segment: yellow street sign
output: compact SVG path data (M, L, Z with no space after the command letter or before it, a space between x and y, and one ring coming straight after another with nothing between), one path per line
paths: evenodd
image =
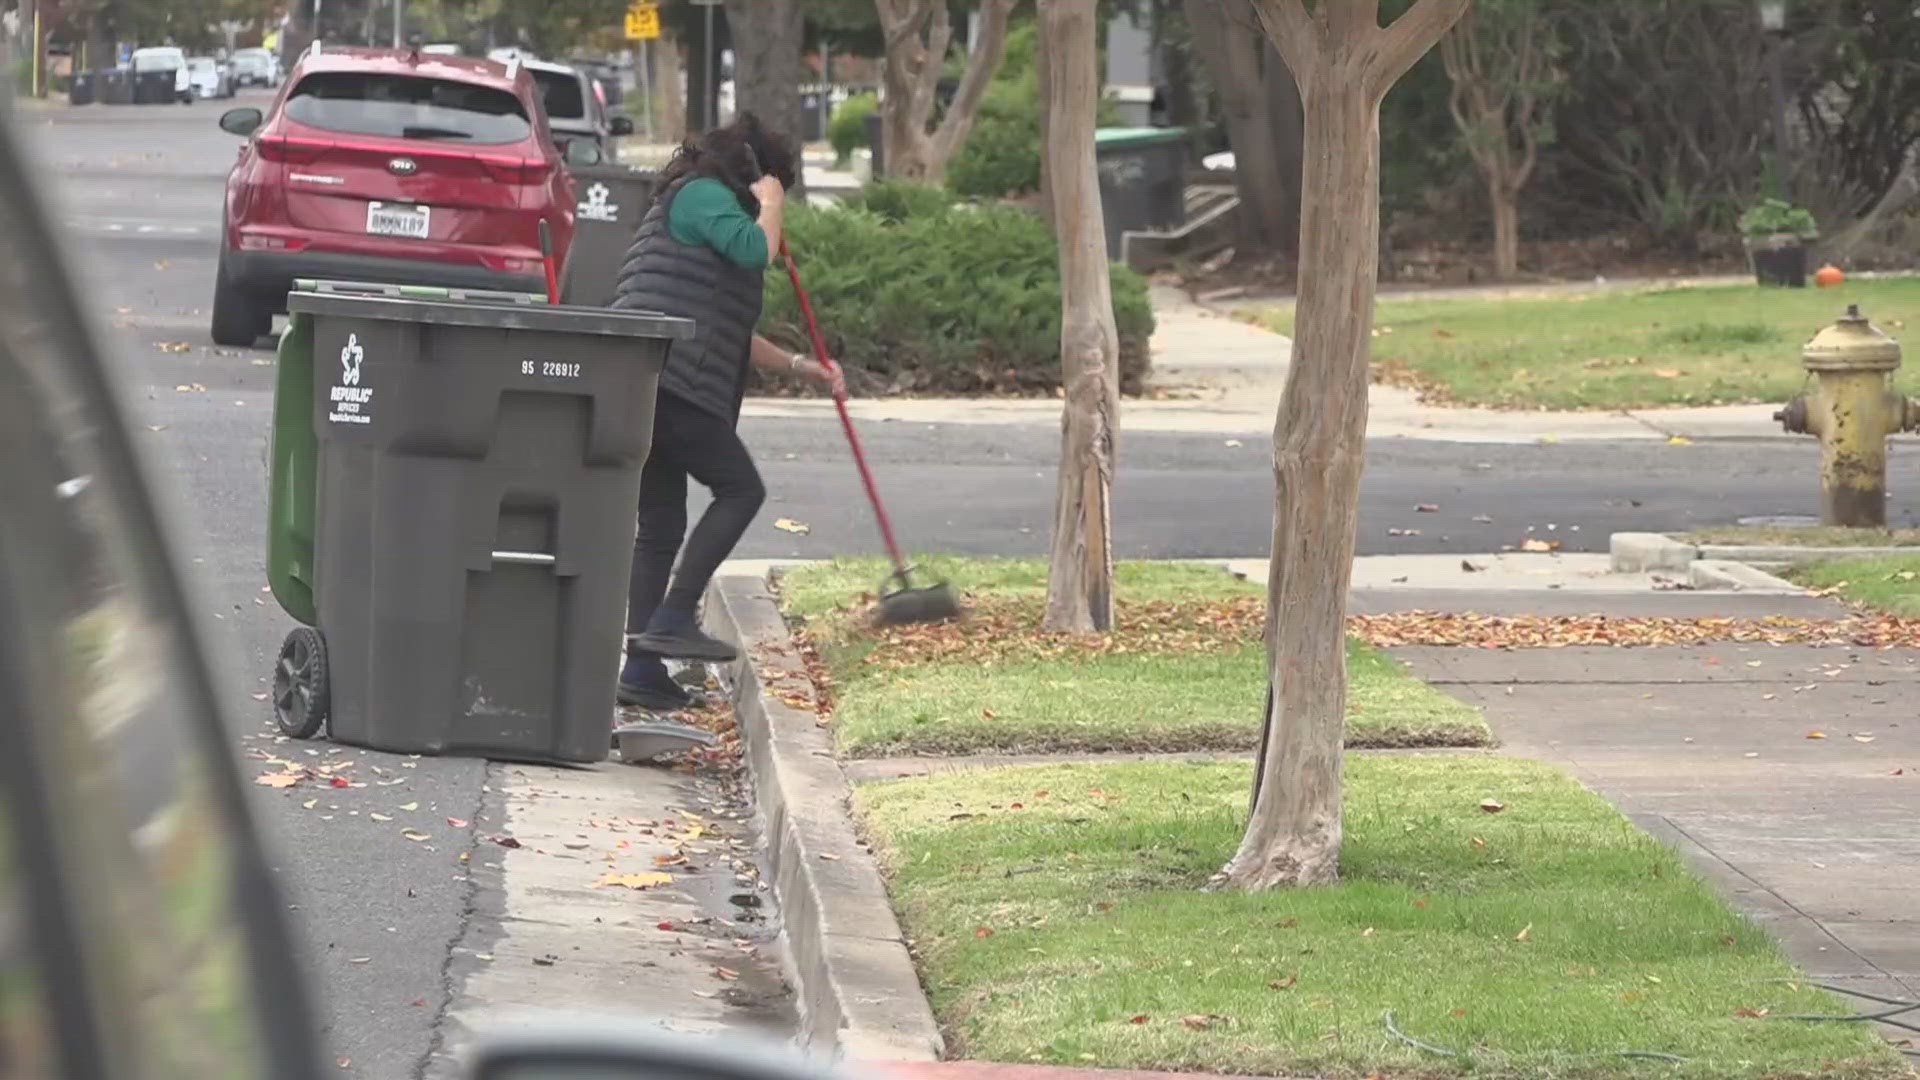
M630 4L625 17L625 37L629 40L650 40L660 37L660 27L658 7L657 3L643 1Z

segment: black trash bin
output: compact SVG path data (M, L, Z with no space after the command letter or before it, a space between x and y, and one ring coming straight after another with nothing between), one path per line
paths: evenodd
M1118 262L1122 257L1122 235L1127 230L1168 231L1185 223L1185 175L1189 140L1185 128L1104 128L1096 131L1095 151L1109 256Z
M692 322L653 314L545 305L535 296L307 282L290 294L290 311L311 321L313 366L311 415L317 446L313 588L319 633L302 627L290 635L281 670L304 662L308 701L317 692L333 739L394 752L475 754L525 760L592 762L609 755L641 465L649 450L657 379L670 340L691 335Z
M607 164L572 168L578 200L574 236L567 251L561 273L561 298L564 305L607 306L613 301L616 278L626 252L650 204L657 179L657 172Z
M132 73L132 104L153 104L174 103L179 100L176 88L177 77L173 69L153 71L141 71Z
M93 104L96 100L95 73L77 71L73 74L69 87L69 104L76 106Z
M110 105L126 105L132 103L132 73L127 69L115 68L96 71L96 98L100 103Z

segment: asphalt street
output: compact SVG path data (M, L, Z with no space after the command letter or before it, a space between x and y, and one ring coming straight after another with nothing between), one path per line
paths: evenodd
M210 613L219 618L221 659L244 694L262 693L271 658L291 623L263 592L264 456L273 374L271 351L216 349L206 331L225 175L239 144L215 126L220 104L31 112L23 118L102 327L108 330L164 471L173 478L185 509L180 525ZM258 804L281 844L283 872L311 933L335 1046L373 1075L408 1075L425 1057L446 991L441 973L470 909L470 884L452 846L415 843L367 817L387 803L417 803L422 821L480 818L486 767L465 759L406 762L316 745L316 755L358 759L363 780L377 764L396 785L323 796L258 789ZM1393 440L1370 444L1360 519L1361 553L1495 551L1535 536L1561 540L1566 550L1604 550L1610 531L1679 529L1755 516L1817 512L1817 449L1810 441L1500 445ZM869 450L905 541L914 548L1008 555L1044 551L1059 435L1049 427L876 424L868 428ZM1126 557L1248 556L1264 553L1271 516L1271 473L1262 431L1237 437L1125 434L1123 410L1115 508L1115 542ZM744 431L761 461L773 499L737 554L746 557L817 557L874 550L878 544L837 425L809 420L749 421ZM1895 457L1891 516L1906 524L1920 522L1920 462L1909 452ZM242 749L288 755L304 751L272 744L267 705L250 697L239 703L255 725ZM810 526L804 535L775 528L781 517Z

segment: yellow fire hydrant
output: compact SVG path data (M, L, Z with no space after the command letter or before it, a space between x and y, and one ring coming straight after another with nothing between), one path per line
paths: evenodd
M1920 429L1920 399L1904 398L1893 390L1893 374L1902 364L1900 344L1873 326L1855 305L1849 305L1844 316L1815 335L1803 349L1803 365L1817 382L1811 392L1798 395L1773 416L1787 432L1816 434L1822 449L1821 475L1823 523L1830 526L1884 527L1886 519L1886 440L1892 434Z

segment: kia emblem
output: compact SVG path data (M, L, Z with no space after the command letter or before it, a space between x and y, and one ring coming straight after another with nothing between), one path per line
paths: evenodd
M418 167L416 162L410 157L395 157L388 162L388 167L391 172L400 176L410 176L417 172Z

